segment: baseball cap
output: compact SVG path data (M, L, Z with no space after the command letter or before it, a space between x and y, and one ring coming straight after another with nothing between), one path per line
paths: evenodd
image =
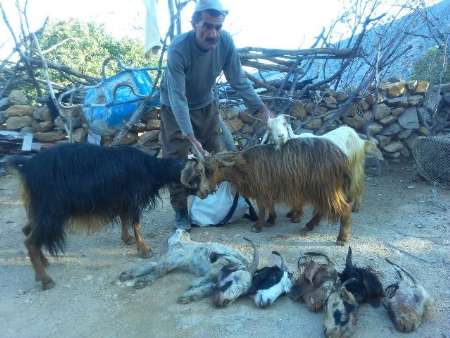
M225 9L222 4L219 0L197 0L194 12L198 12L206 10L215 10L221 13L225 16L228 14L228 10Z

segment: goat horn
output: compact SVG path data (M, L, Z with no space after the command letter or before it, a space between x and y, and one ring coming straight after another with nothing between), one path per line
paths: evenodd
M345 281L345 282L341 284L340 288L342 289L342 288L346 287L346 285L352 282L357 281L357 279L355 278L351 278Z
M204 154L200 151L196 144L191 142L192 148L192 152L200 161L205 162L205 158Z
M253 275L257 269L259 264L259 254L254 242L249 239L245 237L244 236L244 240L248 241L251 245L253 249L253 260L251 264L249 264L248 269L249 272Z
M305 252L304 255L310 256L314 256L319 257L317 256L324 257L326 259L329 264L333 264L330 259L326 254L318 252Z
M283 116L295 119L295 117L291 115L285 114L281 114L279 115Z
M417 282L415 278L407 271L399 265L391 261L390 259L386 258L384 259L390 264L396 267L402 271L404 273L411 279L415 286L417 283ZM400 273L400 277L402 277L401 275Z
M346 259L346 267L350 268L348 269L353 269L352 258L352 250L350 246L349 245L348 253Z
M272 254L276 255L280 258L281 262L281 268L282 270L287 272L288 270L288 269L285 263L284 259L279 252L275 251L272 251Z

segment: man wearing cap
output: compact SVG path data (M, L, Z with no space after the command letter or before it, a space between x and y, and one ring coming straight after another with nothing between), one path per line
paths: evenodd
M192 145L205 154L219 150L219 136L218 129L219 115L213 96L213 87L218 76L223 71L228 82L241 96L249 109L261 112L266 120L270 113L255 91L243 72L237 50L229 33L222 30L222 25L228 12L224 8L219 0L198 0L191 21L194 30L178 35L172 42L168 50L167 65L161 84L161 135L163 158L186 158ZM187 192L181 184L174 184L169 188L172 206L175 211L175 227L181 229L190 229L190 224L187 207Z

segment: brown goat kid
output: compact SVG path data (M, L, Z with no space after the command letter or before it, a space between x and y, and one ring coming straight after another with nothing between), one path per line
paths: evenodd
M253 230L259 232L266 223L266 209L270 209L268 222L273 224L275 220L274 204L283 202L288 204L293 210L300 210L306 204L311 204L314 209L313 217L306 225L304 230L310 231L325 217L334 222L340 221L340 231L336 242L341 245L349 239L351 224L351 206L347 199L347 194L350 183L350 175L347 157L331 141L315 138L291 139L278 150L272 145L258 145L240 152L223 152L199 161L190 161L182 172L181 181L187 186L191 186L194 181L198 189L197 194L202 198L214 190L217 184L223 181L230 181L244 197L255 198L258 208L258 220Z

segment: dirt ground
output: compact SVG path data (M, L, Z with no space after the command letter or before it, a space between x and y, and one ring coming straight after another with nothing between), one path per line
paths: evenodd
M117 281L120 272L144 261L138 257L134 246L127 246L120 241L120 227L106 227L104 231L94 234L68 234L66 254L52 259L48 270L56 283L55 288L43 292L34 280L34 275L24 247L21 229L25 221L25 214L19 196L18 184L13 176L2 176L0 180L0 299L1 337L65 337L264 337L322 337L322 314L311 313L301 304L292 302L287 296L280 299L271 307L263 310L255 307L252 299L242 299L224 309L215 309L209 299L187 305L176 304L176 300L188 285L191 277L184 273L171 273L147 288L136 290ZM383 260L388 256L416 275L436 301L431 320L427 321L415 332L406 335L396 332L384 309L362 305L356 337L450 337L450 191L437 188L416 179L413 163L384 164L381 176L366 178L366 191L362 210L353 216L353 229L350 244L353 250L354 260L358 265L370 265L380 272L383 284L393 281L395 276L391 266ZM276 227L268 228L258 234L250 232L250 222L244 221L221 228L197 228L192 230L192 239L200 241L217 241L242 248L249 254L243 235L253 239L260 249L262 264L276 261L269 253L275 249L284 255L290 268L294 270L299 252L307 250L320 250L327 253L336 262L338 269L342 269L348 247L338 247L334 244L339 226L323 222L306 238L299 235L300 224L291 224L285 217L279 216ZM154 210L145 214L143 222L143 234L157 257L171 231L172 214L166 194L162 203ZM279 206L279 215L285 214L286 208Z

